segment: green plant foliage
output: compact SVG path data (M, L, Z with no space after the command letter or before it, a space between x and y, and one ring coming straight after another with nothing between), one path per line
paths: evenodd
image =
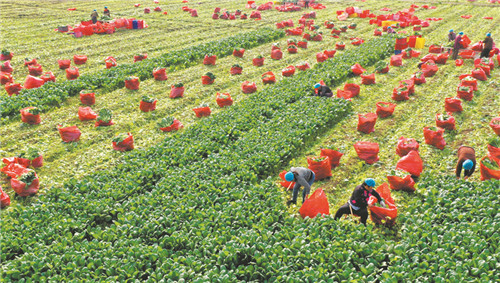
M10 209L5 215L6 220L15 224L2 229L2 278L17 280L21 278L34 280L43 273L45 278L57 281L84 278L94 281L158 278L168 278L175 281L204 278L251 281L275 281L295 273L294 269L301 266L305 260L319 263L325 260L325 254L313 253L304 258L292 257L286 263L282 260L304 248L302 241L309 242L306 250L325 250L332 260L318 276L333 276L338 279L352 277L354 266L350 266L340 275L333 275L346 262L348 254L333 257L336 247L323 248L336 238L336 231L341 231L342 235L372 239L369 233L347 226L340 230L330 229L343 224L328 219L306 222L288 217L281 197L269 175L278 171L298 150L314 142L317 136L352 112L351 102L341 99L327 99L309 96L310 85L322 79L333 85L338 84L350 75L350 66L357 61L367 66L390 55L392 40L381 37L354 50L349 50L331 60L258 92L230 108L207 118L153 147L131 153L112 169L96 172L81 180L71 180L61 188L53 188L30 207ZM366 248L364 252L371 253L380 249L374 245ZM272 267L284 270L277 274ZM283 124L287 124L290 130L284 131ZM26 264L33 269L22 268ZM312 243L309 239L320 239ZM371 263L363 259L360 263ZM263 208L256 213L256 207ZM35 215L28 218L21 215ZM214 264L221 267L214 270Z
M204 58L205 54L213 54L218 56L219 58L231 55L235 47L247 48L248 49L281 38L285 35L285 31L268 28L263 28L256 31L242 33L229 37L219 39L214 41L193 46L177 51L167 53L156 58L152 58L132 64L122 64L110 69L103 70L97 73L80 75L79 79L54 83L52 82L44 84L41 88L22 90L18 96L6 97L1 97L0 102L0 117L5 117L18 115L20 109L29 106L37 106L43 112L58 106L69 97L77 95L83 89L95 89L102 88L102 93L109 92L119 88L123 88L125 79L132 76L138 77L141 81L153 77L152 71L159 66L168 67L172 70L177 70L182 69L198 64L200 60Z

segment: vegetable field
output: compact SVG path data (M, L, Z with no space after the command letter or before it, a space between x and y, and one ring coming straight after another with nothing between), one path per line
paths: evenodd
M499 39L500 4L483 1L420 2L396 1L321 1L306 10L279 12L289 6L264 2L251 6L245 1L52 1L0 1L2 56L12 53L12 60L3 60L0 95L0 156L3 160L0 186L11 201L1 212L1 279L5 281L226 281L485 282L500 281L499 160L496 116L500 117L500 55L492 54L490 62L465 59L461 67L451 58L424 62L432 44L447 54L448 30L463 31L474 46L490 31L494 40ZM302 219L299 205L285 206L292 193L282 186L279 173L292 167L308 167L308 162L326 162L320 155L326 148L343 154L324 179L314 182L311 193L323 187L331 214ZM398 218L360 225L351 217L334 220L333 215L365 178L374 178L378 185L390 181ZM101 15L104 5L111 9L111 18L144 21L144 29L118 28L112 32L75 37L80 21L89 21L93 8ZM476 172L467 180L455 179L456 152L461 145L475 147L477 161ZM394 25L395 34L390 34L375 22L381 15L410 13L423 21L418 25ZM425 39L424 47L403 50L404 56L395 56L395 43L415 34ZM55 80L27 90L27 73L38 79L37 68L52 72ZM358 142L378 143L378 151L362 161ZM333 89L334 98L314 96L313 86L320 81ZM422 160L422 170L401 170L409 155ZM406 154L401 136L418 143L417 151ZM403 190L394 190L393 177L411 179ZM377 106L395 106L393 113L377 111ZM71 69L61 69L59 60L70 60ZM73 80L67 72L76 66L80 74ZM365 70L361 76L352 73L355 63ZM16 82L25 87L17 94L10 93ZM477 72L489 71L485 80L475 80ZM71 26L69 32L58 32L60 26ZM73 55L86 55L81 65ZM459 103L463 111L452 111ZM30 170L20 166L27 160ZM262 67L255 62L264 59Z

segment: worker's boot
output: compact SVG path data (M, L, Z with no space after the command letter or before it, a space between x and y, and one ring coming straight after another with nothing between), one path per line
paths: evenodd
M290 206L292 204L296 204L296 201L290 200L288 201L287 202L287 206Z

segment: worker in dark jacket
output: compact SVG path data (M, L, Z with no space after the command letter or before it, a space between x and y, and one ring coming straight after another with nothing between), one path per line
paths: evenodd
M287 205L296 204L298 194L300 187L304 186L303 195L303 201L304 203L307 197L310 192L312 184L313 184L315 179L315 175L313 171L309 169L301 167L292 167L289 172L285 173L285 180L289 182L296 182L293 188L292 199L287 202Z
M463 32L460 32L458 36L455 38L455 42L454 42L452 58L455 60L456 60L458 56L459 50L461 47L461 43Z
M455 34L453 29L451 29L450 31L449 29L448 39L449 43L451 41L454 41L456 38L456 34Z
M481 53L480 58L489 58L489 54L491 50L493 47L493 41L491 37L491 33L487 33L486 36L486 37L483 41L483 49Z
M371 207L373 205L368 205L368 201L371 195L376 197L382 207L385 207L385 203L378 193L374 190L375 184L376 186L375 180L371 178L368 178L364 180L363 184L359 185L355 188L349 201L345 204L339 208L335 215L335 219L339 219L342 215L347 214L352 214L357 215L361 217L361 222L366 226L366 221L368 217L367 207Z
M472 174L475 170L476 164L475 151L472 147L466 146L460 146L457 152L458 158L457 164L456 167L456 175L457 179L460 179L462 168L464 169L464 180L467 180Z
M98 14L96 10L94 9L92 13L91 14L91 19L93 24L97 23Z
M332 91L328 86L322 85L319 83L318 83L314 86L315 90L316 96L325 97L331 97L333 96L333 92Z
M104 16L111 17L110 14L110 9L109 11L108 7L104 7L104 13L103 11Z

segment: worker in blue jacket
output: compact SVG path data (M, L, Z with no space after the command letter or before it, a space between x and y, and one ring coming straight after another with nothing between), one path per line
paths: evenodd
M339 219L342 215L347 214L353 214L361 217L361 221L366 227L366 221L368 217L368 212L367 207L372 207L368 203L370 196L375 196L379 202L381 206L385 208L385 202L374 188L376 184L375 180L371 178L368 178L364 180L363 184L359 185L355 188L349 201L345 204L339 208L335 215L335 219Z

